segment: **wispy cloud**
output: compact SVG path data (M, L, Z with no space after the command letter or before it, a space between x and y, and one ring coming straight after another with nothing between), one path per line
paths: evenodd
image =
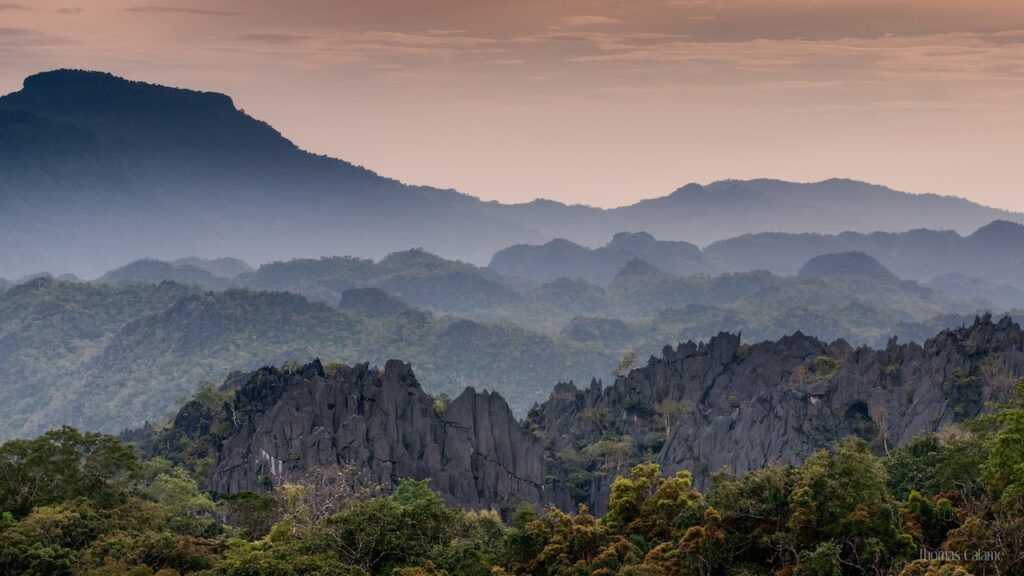
M56 12L63 15L73 15L81 13L84 11L82 7L63 7L57 9Z
M578 15L574 16L570 16L563 19L564 23L570 26L583 26L618 24L621 20L604 16L590 15Z
M249 33L236 36L236 39L246 42L269 45L283 46L299 44L311 39L313 37L307 34L285 33Z
M151 13L162 14L177 13L207 16L238 16L243 14L243 12L235 11L225 11L160 5L154 5L152 6L136 6L125 8L126 12Z
M0 3L0 11L7 10L21 10L25 9L25 6L21 4L9 3Z
M0 27L0 36L9 37L15 37L28 36L33 34L33 31L26 29L20 28Z

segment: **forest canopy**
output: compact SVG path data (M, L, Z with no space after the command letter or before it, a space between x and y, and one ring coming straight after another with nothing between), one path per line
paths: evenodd
M30 440L10 441L0 448L0 573L44 575L196 574L233 576L342 574L355 576L508 575L835 575L951 576L1021 574L1024 563L1024 381L1013 400L953 431L919 437L879 458L862 439L848 438L794 466L770 466L739 477L719 472L703 494L694 488L688 471L667 475L654 463L640 463L614 481L604 517L595 517L584 505L575 511L539 510L525 504L504 520L494 511L463 511L447 505L426 481L404 480L392 493L384 493L353 468L319 470L267 493L221 497L201 491L196 471L159 457L145 459L115 437L63 428Z

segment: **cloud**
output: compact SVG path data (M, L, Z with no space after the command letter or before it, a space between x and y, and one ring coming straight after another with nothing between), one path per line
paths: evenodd
M580 26L603 25L622 23L620 20L603 16L591 15L578 15L576 16L570 16L563 19L563 22L570 26Z
M24 10L26 7L20 4L8 3L2 3L0 6L0 11L7 10Z
M57 9L56 12L63 15L73 15L81 13L84 11L82 7L63 7Z
M226 11L203 9L169 6L155 5L153 6L137 6L126 8L125 11L130 12L163 14L178 13L207 16L238 16L243 14L242 12L232 11Z
M236 39L246 42L261 44L281 46L300 44L310 39L312 36L305 34L283 33L248 33L237 36Z

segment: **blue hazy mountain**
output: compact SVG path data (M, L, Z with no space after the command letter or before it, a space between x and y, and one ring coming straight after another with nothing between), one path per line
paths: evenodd
M21 89L0 99L0 277L14 278L42 270L91 277L141 258L173 260L186 256L209 258L234 256L255 264L292 258L344 254L379 258L391 252L420 247L450 258L485 264L496 251L514 244L540 244L559 237L587 246L602 246L612 232L647 232L660 239L701 245L747 233L782 232L902 231L921 227L969 232L994 220L1024 222L1024 217L955 198L907 194L847 179L803 184L766 180L716 182L706 186L689 184L667 196L608 210L541 200L515 206L485 201L450 190L408 185L347 162L303 151L267 124L239 111L228 96L128 81L106 73L60 70L30 76ZM338 134L338 138L358 141L360 134Z

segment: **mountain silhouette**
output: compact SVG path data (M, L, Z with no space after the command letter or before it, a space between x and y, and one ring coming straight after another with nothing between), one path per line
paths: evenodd
M902 231L922 227L968 232L994 220L1024 221L1024 216L988 208L957 198L912 195L849 180L796 184L771 180L733 181L688 185L667 196L607 210L543 200L517 205L488 202L451 190L405 184L348 162L303 151L270 126L239 110L228 96L135 82L100 72L59 70L29 76L20 91L0 97L0 246L0 277L14 278L42 270L91 277L142 258L159 259L237 257L256 265L275 260L345 254L376 258L413 247L480 264L506 246L562 238L586 246L601 246L613 231L647 232L662 240L703 244L747 233L782 232ZM338 134L338 138L358 141L360 134Z

